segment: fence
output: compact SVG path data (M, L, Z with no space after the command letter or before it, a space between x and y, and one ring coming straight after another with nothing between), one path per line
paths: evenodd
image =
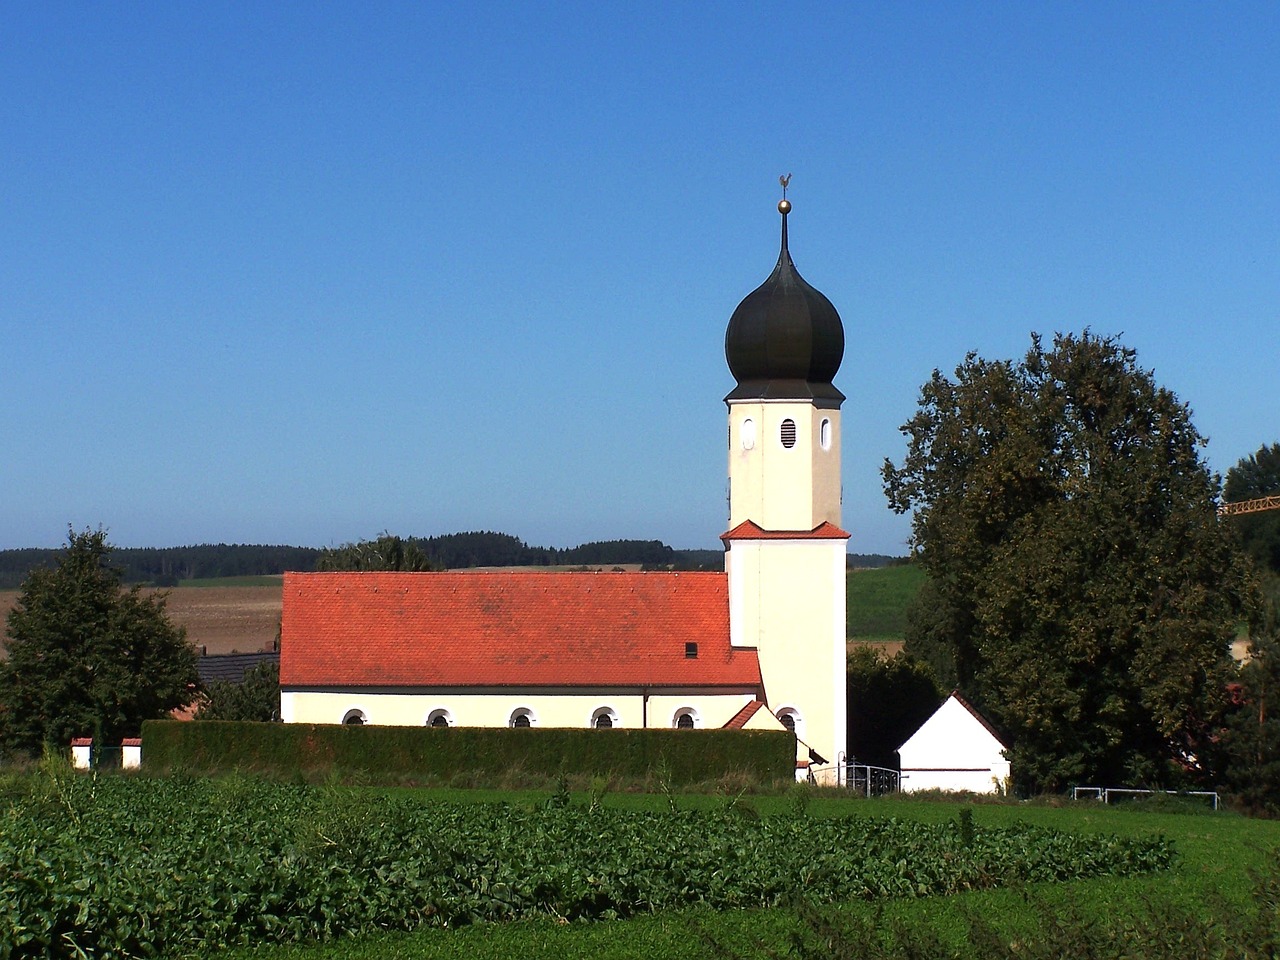
M900 784L900 772L893 769L861 764L842 758L837 768L839 785L860 793L867 797L880 796L898 791Z
M1219 810L1219 794L1215 791L1188 791L1166 790L1162 791L1136 788L1113 788L1087 786L1073 788L1072 795L1073 800L1088 799L1098 800L1110 805L1113 797L1117 799L1130 799L1137 797L1159 794L1178 796L1189 796L1210 798L1214 810Z

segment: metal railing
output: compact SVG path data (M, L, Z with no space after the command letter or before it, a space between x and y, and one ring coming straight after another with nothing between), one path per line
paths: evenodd
M1117 799L1127 799L1158 794L1176 796L1202 797L1209 798L1215 811L1219 809L1219 794L1215 791L1199 791L1155 790L1134 788L1086 787L1072 787L1072 800L1093 799L1110 805L1113 797Z
M839 785L868 797L879 796L897 792L900 785L900 773L894 769L855 763L857 760L849 760L842 757L837 767Z

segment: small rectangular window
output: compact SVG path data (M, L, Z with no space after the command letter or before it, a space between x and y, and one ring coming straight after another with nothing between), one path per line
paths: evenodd
M698 658L698 642L685 642L685 658Z

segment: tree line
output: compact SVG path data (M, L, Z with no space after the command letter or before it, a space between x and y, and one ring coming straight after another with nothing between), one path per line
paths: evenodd
M423 564L405 569L461 569L485 566L591 566L640 565L648 569L707 570L722 569L723 553L712 550L677 550L658 540L617 540L589 542L570 548L531 546L513 535L488 531L475 531L428 537L392 538L426 558ZM324 558L367 546L392 536L386 533L375 540L326 549L283 545L211 544L161 548L112 548L112 563L121 573L123 582L173 586L185 580L275 575L288 571L308 572L324 568ZM28 548L0 550L0 589L17 589L34 569L54 569L63 549ZM362 569L358 563L350 563L345 569Z

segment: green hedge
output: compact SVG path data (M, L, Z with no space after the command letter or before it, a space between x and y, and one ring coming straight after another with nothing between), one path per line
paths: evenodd
M447 781L461 773L500 778L519 770L533 775L609 775L631 780L659 774L673 786L702 782L728 775L744 776L759 784L793 778L795 749L794 736L782 731L676 730L664 729L442 728L208 721L148 721L142 727L143 768L148 772L210 774L238 771L285 777L355 773L374 781Z

